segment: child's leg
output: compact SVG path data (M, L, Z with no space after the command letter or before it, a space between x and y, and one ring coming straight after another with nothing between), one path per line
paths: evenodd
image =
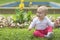
M37 30L32 34L37 37L42 37L40 38L44 37L44 34L41 32L43 31Z
M52 32L53 30L54 29L50 26L48 26L47 30L49 31L47 32Z
M47 35L48 32L52 32L53 30L54 29L50 26L49 26L44 30L41 32L46 35Z
M53 30L54 29L50 26L49 26L44 30L36 30L33 34L35 35L33 36L40 37L46 37L44 36L48 34L48 32L52 32Z
M46 34L48 35L44 36L49 38L52 37L53 33L52 34L53 28L50 26L48 26L45 31Z

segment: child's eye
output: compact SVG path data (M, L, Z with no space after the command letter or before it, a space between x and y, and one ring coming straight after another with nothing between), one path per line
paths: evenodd
M38 12L36 13L40 13L42 12Z

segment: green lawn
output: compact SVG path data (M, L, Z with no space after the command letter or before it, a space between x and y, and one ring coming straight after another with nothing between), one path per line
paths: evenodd
M14 18L16 17L16 14L11 14L13 15L9 14L0 14L1 15L6 16L4 17L11 16ZM60 16L60 14L49 14L46 16L50 17L48 16L52 16L56 18Z
M47 38L37 38L33 36L33 31L35 30L28 31L28 29L24 29L16 28L0 28L0 40L47 40ZM59 31L60 33L60 29L54 29L53 33L54 31L54 35L52 39L53 40L60 40L60 35Z
M11 2L15 1L17 0L0 0L0 4Z
M60 17L60 14L49 14L46 16L51 16L55 18Z
M56 0L32 0L32 2L44 2L55 1L56 2ZM27 2L31 0L25 0ZM60 0L57 1L58 2Z
M28 25L27 27L23 29L17 28L10 28L4 27L6 28L0 28L0 40L47 40L47 38L38 38L34 37L32 33L33 33L34 29L30 31L28 31L28 27L27 29ZM60 28L58 29L54 29L53 33L54 31L54 35L52 40L60 40L60 35L59 31L60 33ZM14 18L15 16L15 14L10 15L12 14L0 14L1 15L6 16L4 17L11 16ZM59 16L60 16L60 14L48 14L48 16L54 16L55 18Z
M12 16L13 19L16 20L16 14L11 14L13 15L9 14L0 14L1 15L3 15L5 17ZM54 17L55 19L60 16L60 14L48 14L47 16L49 17L50 16ZM34 13L34 15L35 15L35 14Z
M32 0L32 2L55 2L60 3L60 0ZM21 0L0 0L0 4L7 3L8 2L19 1ZM25 0L26 2L31 0Z

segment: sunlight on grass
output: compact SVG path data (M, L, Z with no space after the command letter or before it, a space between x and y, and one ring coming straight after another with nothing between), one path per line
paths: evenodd
M32 0L32 2L55 2L60 3L60 0ZM17 1L16 2L21 0L0 0L0 4L11 2ZM29 2L31 0L25 0L25 2Z
M16 14L0 14L1 15L6 16L4 17L12 16L14 19L16 16ZM56 18L60 16L60 14L47 14L48 18L50 16L54 16L52 17ZM34 13L33 17L35 15Z
M35 30L28 31L28 29L24 29L16 28L0 28L0 40L48 40L45 38L37 38L33 36L33 31ZM54 31L54 36L52 40L59 40L60 38L60 32L59 34L60 30L60 29L54 29L53 33Z
M6 27L4 28L0 28L0 40L47 40L47 38L37 38L33 36L34 29L30 31L28 31L28 25L27 27L26 25L27 28L22 28L24 29L18 28L10 28ZM60 33L60 28L58 29L54 29L53 32L54 32L54 36L52 40L60 40L60 35L59 31ZM0 14L1 15L6 16L4 17L13 16L13 18L16 17L16 14ZM53 16L57 18L59 15L60 17L60 14L48 14L48 16ZM34 16L34 15L33 14L33 16Z

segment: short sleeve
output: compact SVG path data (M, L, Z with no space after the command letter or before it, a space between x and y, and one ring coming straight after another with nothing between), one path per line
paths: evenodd
M54 27L54 22L52 22L47 16L47 20L48 26L50 26Z
M34 18L31 23L29 27L30 28L31 28L35 27L36 23L36 18Z

